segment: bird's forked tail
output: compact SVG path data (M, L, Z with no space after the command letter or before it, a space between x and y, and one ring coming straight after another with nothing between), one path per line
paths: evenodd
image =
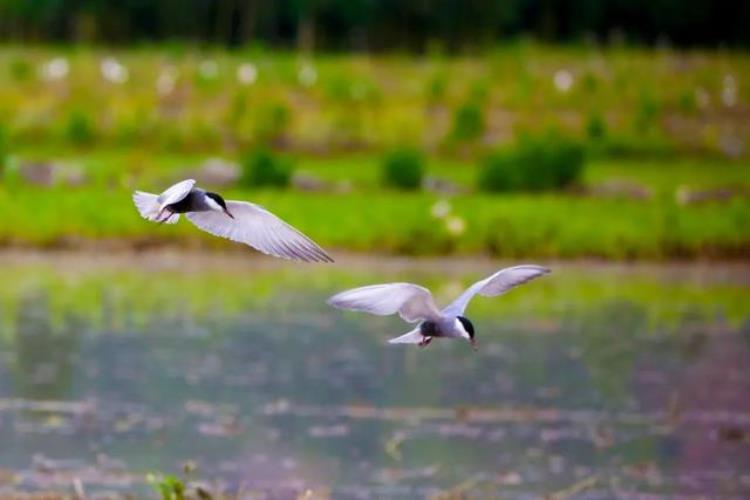
M179 214L174 214L165 220L160 220L158 219L161 207L157 195L140 191L135 191L132 197L137 210L144 219L156 222L164 222L170 224L176 223L179 218Z

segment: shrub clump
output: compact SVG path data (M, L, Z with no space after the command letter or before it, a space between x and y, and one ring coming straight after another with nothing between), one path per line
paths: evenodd
M240 180L241 184L251 187L266 187L285 188L289 186L293 169L290 161L268 149L260 149L249 152L244 158L241 163L242 167L242 174Z
M382 174L383 182L386 186L406 190L415 190L420 188L424 174L424 158L419 150L408 148L399 148L388 153L384 158L382 165Z
M569 139L550 134L537 138L523 138L515 148L492 153L483 159L477 184L481 190L492 192L522 191L538 191L564 188L580 181L585 165L584 149L580 144Z
M648 92L644 92L640 97L637 108L635 111L634 124L633 123L635 131L640 134L646 134L652 131L656 126L659 115L659 105L655 98Z
M77 146L83 146L91 144L94 140L95 136L94 128L88 115L79 111L74 111L69 115L65 131L68 141Z
M483 110L480 104L474 100L469 100L461 106L455 111L453 122L452 139L459 141L472 141L480 138L485 133L485 118Z
M586 126L586 132L589 139L593 141L601 141L607 136L607 126L603 116L597 113L590 113Z
M260 108L255 122L255 132L256 138L260 143L265 144L276 142L282 140L290 122L291 115L288 107L281 103L270 103Z
M425 89L426 99L428 103L433 105L442 101L446 97L448 83L446 75L441 72L432 76L428 81Z

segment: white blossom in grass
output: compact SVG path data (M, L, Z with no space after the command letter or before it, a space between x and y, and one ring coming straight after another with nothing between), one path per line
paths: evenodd
M449 202L445 199L441 199L436 202L431 208L431 215L435 218L442 219L449 215L451 210L451 206Z
M164 96L171 94L174 90L176 86L177 78L176 72L171 68L166 68L162 70L157 78L156 85L156 89L159 95Z
M446 229L450 234L454 236L458 236L462 235L465 231L466 227L465 221L460 217L455 215L447 218L446 221Z
M240 84L248 86L253 84L256 82L258 74L256 66L252 63L247 62L239 65L237 69L237 79Z
M301 85L307 87L311 87L316 83L318 75L314 67L309 63L303 63L300 67L298 73L298 80Z
M104 79L115 84L122 84L128 81L129 76L129 72L127 68L113 57L107 57L102 60L100 64L100 71Z
M723 80L723 85L721 93L721 99L725 106L730 107L734 107L737 102L737 86L735 78L730 74L726 74Z
M574 80L572 73L568 70L562 69L555 72L553 80L555 86L558 91L562 93L567 93L572 87Z
M219 68L217 62L211 59L207 59L202 61L199 65L199 73L201 77L208 80L217 78L219 72Z
M47 81L58 81L66 78L69 73L69 63L67 59L63 57L56 57L43 64L40 69L41 78Z

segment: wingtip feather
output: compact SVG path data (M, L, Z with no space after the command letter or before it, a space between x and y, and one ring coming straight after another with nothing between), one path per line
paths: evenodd
M539 272L541 274L549 274L552 272L550 268L544 266L533 264L526 264L517 266L505 269L506 270L510 270L522 268L525 268Z
M337 308L340 308L341 304L340 305L341 297L342 295L346 293L347 292L341 292L329 297L326 301L326 303L330 306Z

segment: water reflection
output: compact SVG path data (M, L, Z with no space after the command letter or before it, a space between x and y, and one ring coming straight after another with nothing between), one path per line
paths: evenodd
M0 493L16 490L69 489L74 477L84 481L87 491L141 494L149 490L142 479L147 471L177 472L184 460L196 461L202 478L209 478L227 491L270 492L283 497L311 488L342 498L425 496L447 491L464 491L479 497L532 495L579 491L595 499L619 494L742 496L750 493L750 351L748 331L711 314L687 307L668 324L654 320L652 301L606 297L560 311L513 316L477 312L482 347L477 354L461 343L435 343L427 349L395 349L384 342L401 322L328 312L321 304L332 287L322 282L302 293L298 284L276 280L271 302L246 304L230 313L215 307L189 308L174 300L193 293L188 287L177 294L167 288L145 305L142 291L152 276L145 272L130 289L95 284L96 292L40 284L11 307L6 301L2 314L13 319L0 340L0 470L11 471L13 483L0 483ZM59 297L85 295L93 313L86 317ZM539 302L527 288L527 300Z
M625 402L629 394L629 385L639 348L643 347L644 341L637 337L649 334L647 313L644 306L630 301L615 301L601 304L588 313L579 326L583 360L590 373L593 385L597 389L599 397L606 398L613 402Z
M53 319L50 313L49 298L46 291L41 291L35 294L26 295L21 298L17 314L15 333L12 337L12 367L14 391L17 396L23 398L64 400L70 398L72 381L83 323L74 316L67 314L53 325Z

